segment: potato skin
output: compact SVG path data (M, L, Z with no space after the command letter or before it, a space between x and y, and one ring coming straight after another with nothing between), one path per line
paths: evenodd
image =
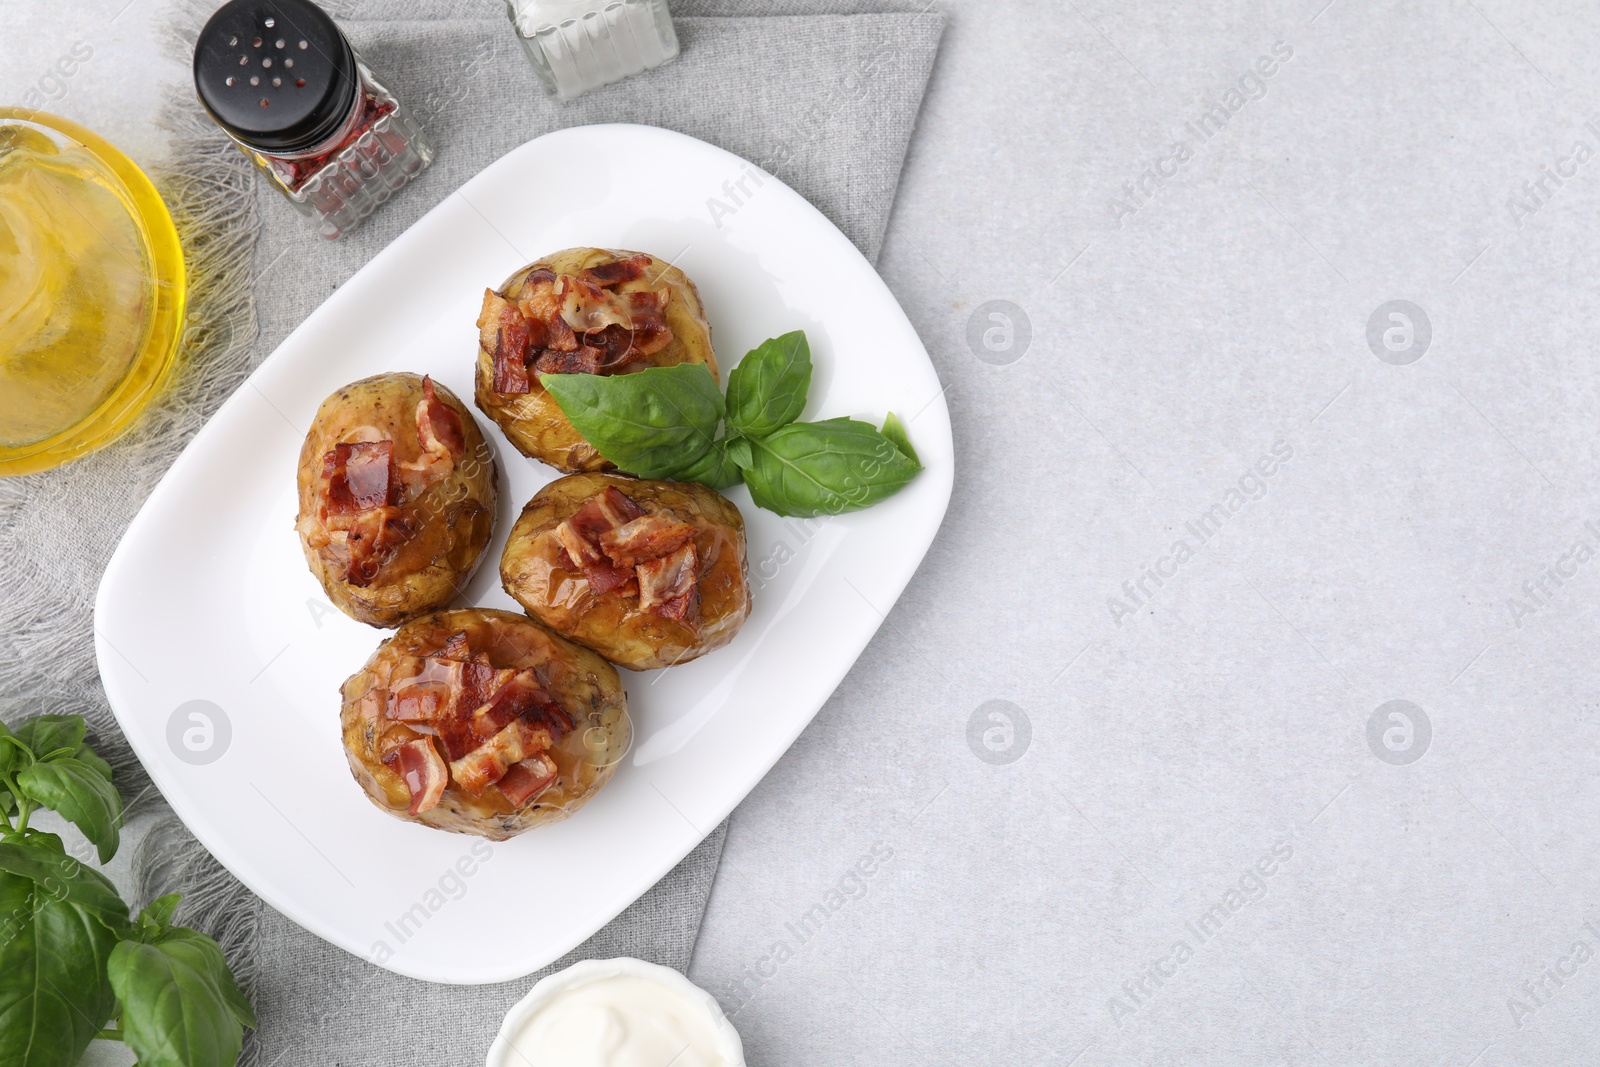
M493 358L480 344L477 353L474 402L497 424L517 450L567 473L616 469L586 442L535 376L527 394L500 394L493 391ZM715 379L719 372L711 341L711 329L696 286L681 270L658 259L649 275L617 286L618 293L667 287L672 293L664 315L674 340L660 351L628 365L618 373L697 362L706 365ZM625 259L640 253L623 250L576 248L559 251L514 273L496 292L514 303L529 273L542 268L574 276L584 269Z
M500 563L503 588L534 617L570 639L596 651L619 666L645 671L687 662L732 641L751 611L743 517L731 502L702 484L637 479L614 473L595 472L561 477L543 487L523 510L510 535ZM698 631L682 622L639 610L636 599L615 592L593 595L584 576L561 568L559 545L547 533L608 486L615 486L648 512L670 510L699 529L693 542L700 559L701 624Z
M353 585L332 571L301 530L301 543L307 562L332 602L350 617L376 627L390 628L445 605L476 568L492 533L497 491L497 470L494 454L467 407L447 389L435 382L436 395L460 416L467 449L452 471L411 503L424 518L422 529L383 564L374 582L364 587ZM302 448L297 465L299 521L317 516L323 455L340 443L362 439L363 428L374 428L393 441L396 463L414 461L422 452L415 424L416 405L423 399L423 378L412 373L386 373L354 382L335 392L321 404Z
M498 841L570 817L608 781L630 745L631 729L623 687L615 668L598 655L565 640L522 615L487 609L456 609L413 620L396 631L342 687L341 723L344 749L354 778L377 807L397 818L453 832L477 835ZM471 649L487 653L496 668L536 668L550 693L575 720L575 727L549 751L559 770L557 781L518 811L493 787L477 798L451 782L437 806L416 816L408 815L409 792L402 778L381 762L380 745L387 730L410 734L403 725L383 720L382 709L392 671L405 659L438 651L453 633L466 631Z

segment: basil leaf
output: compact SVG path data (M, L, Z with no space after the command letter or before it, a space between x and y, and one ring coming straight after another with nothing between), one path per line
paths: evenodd
M22 1067L75 1067L96 1033L116 1011L116 997L106 974L107 963L117 942L117 935L96 913L77 906L72 899L57 896L29 876L0 869L0 1063ZM49 852L45 835L33 835L16 842L16 847Z
M738 438L725 438L715 442L714 447L692 465L679 472L676 477L683 480L700 482L713 489L721 490L737 484L741 479L740 469L730 457L729 446L743 440Z
M109 764L88 746L84 743L72 754L73 758L91 767L108 782L111 782L113 773Z
M120 1027L124 1041L136 1054L141 1067L225 1067L236 1063L242 1047L243 1025L254 1023L254 1014L238 990L214 941L192 930L168 929L149 941L122 941L112 950L106 970L122 1008Z
M16 775L15 782L25 796L55 811L77 827L96 847L100 862L105 864L115 853L119 843L119 828L123 822L121 801L109 778L95 765L72 756L57 756L35 763Z
M51 834L30 832L27 836L0 839L0 873L25 878L36 884L45 896L70 904L77 909L92 913L119 935L131 929L127 919L127 908L114 886L104 875L67 855L59 838Z
M804 410L812 374L812 365L807 338L803 331L794 331L766 341L746 355L729 374L727 398L727 420L732 429L753 436L765 436L796 420Z
M673 478L694 465L711 450L724 409L723 397L709 370L702 364L682 364L611 376L584 374L543 374L539 378L577 430L601 455L625 472L648 478Z
M170 922L181 899L181 894L171 893L156 898L148 903L141 911L138 918L141 926L165 927Z
M816 423L795 423L782 427L769 436L753 440L753 465L744 471L745 480L757 505L782 515L804 517L845 512L871 506L901 489L921 470L920 465L900 451L892 441L869 424L845 417Z
M910 441L905 427L897 415L893 412L889 412L886 417L882 428L880 432L893 443L898 450L920 467L920 460Z
M36 758L42 759L59 750L75 751L83 742L86 732L86 724L80 715L41 715L22 723L15 731L14 737L28 748Z
M741 437L727 439L724 447L729 457L742 471L750 469L754 464L752 446L749 440Z
M4 723L0 721L0 776L9 773L16 764L21 753L18 747L19 743L15 741L14 735Z

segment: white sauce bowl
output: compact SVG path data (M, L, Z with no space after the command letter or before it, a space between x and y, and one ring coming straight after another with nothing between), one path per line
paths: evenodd
M486 1067L527 1067L527 1059L516 1050L513 1043L518 1033L559 995L601 980L623 976L643 979L660 985L704 1009L716 1052L723 1058L727 1067L746 1067L741 1038L715 999L676 970L632 958L622 958L582 961L540 980L525 997L510 1009L488 1054Z

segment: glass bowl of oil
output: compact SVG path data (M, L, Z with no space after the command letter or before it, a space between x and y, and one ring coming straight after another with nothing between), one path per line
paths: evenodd
M101 137L67 120L28 109L0 107L0 477L53 468L105 445L129 428L166 383L174 366L185 315L186 279L182 252L172 218L154 186L132 161Z

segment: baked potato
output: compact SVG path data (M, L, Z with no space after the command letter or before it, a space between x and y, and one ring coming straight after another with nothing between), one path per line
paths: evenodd
M608 781L631 741L626 699L617 671L601 657L558 636L521 615L496 610L460 609L431 614L400 627L342 687L341 735L352 775L376 806L395 817L444 830L501 840L572 815Z
M503 587L536 619L624 668L646 670L687 662L731 641L748 616L751 608L743 517L733 503L701 484L637 479L598 471L559 478L542 488L523 510L510 535L500 563Z
M473 572L491 535L496 503L496 469L492 451L467 408L448 390L425 377L407 373L388 373L356 381L323 401L304 442L298 461L298 530L307 562L333 603L351 617L377 627L392 627L445 605Z
M486 290L480 314L475 391L476 405L495 422L519 451L568 473L614 469L573 426L539 380L539 373L621 374L684 363L704 363L715 379L719 375L708 322L697 288L680 269L641 253L593 248L564 249L516 272L497 290Z

